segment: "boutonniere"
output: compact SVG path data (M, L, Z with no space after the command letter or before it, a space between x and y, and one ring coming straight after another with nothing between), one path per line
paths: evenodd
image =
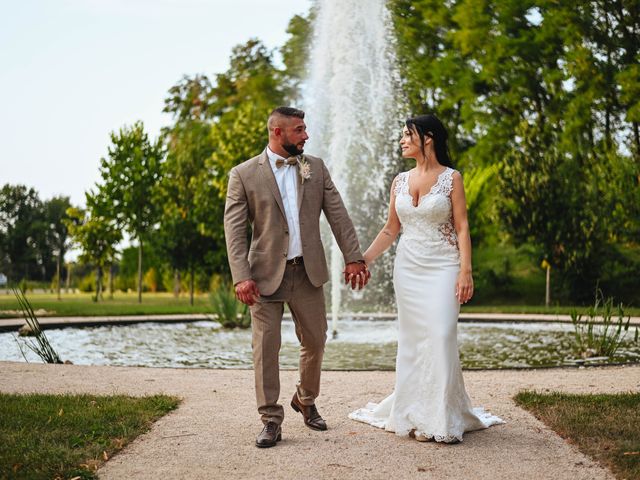
M312 171L311 173L311 168L308 162L305 158L304 156L301 156L298 161L299 167L299 173L301 177L301 183L303 184L305 180L307 180L311 177Z

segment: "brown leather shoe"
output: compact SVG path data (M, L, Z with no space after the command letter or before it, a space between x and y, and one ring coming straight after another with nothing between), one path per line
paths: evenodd
M260 448L266 448L275 446L277 442L282 439L281 431L281 427L274 422L267 422L264 427L260 434L256 437L256 446Z
M314 430L325 431L327 427L326 423L319 414L315 405L307 406L304 405L299 401L297 393L295 393L291 402L291 407L297 412L301 413L303 416L305 425Z

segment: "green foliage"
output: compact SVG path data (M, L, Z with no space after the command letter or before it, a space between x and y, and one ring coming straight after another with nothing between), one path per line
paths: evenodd
M0 191L0 269L7 275L9 283L17 282L21 279L29 279L36 276L43 267L41 254L45 250L46 240L46 224L41 200L35 190L22 185L13 186L9 184L5 184Z
M542 255L552 260L554 272L561 281L554 283L563 300L582 301L609 269L615 243L624 242L638 250L640 191L638 69L640 19L638 3L619 0L604 3L585 0L570 3L533 0L457 0L443 3L430 0L394 0L389 3L398 36L399 63L412 113L434 112L441 118L452 135L452 156L467 179L484 168L499 166L498 182L488 184L483 196L492 200L477 202L473 181L468 182L471 226L475 243L503 241L506 232L518 243L533 243Z
M116 260L116 246L124 230L139 243L141 257L143 243L146 255L156 254L160 261L142 259L140 268L136 267L141 291L142 273L152 267L164 278L164 271L180 272L184 278L192 276L194 288L200 278L204 285L211 273L224 274L228 272L222 220L228 171L236 165L262 151L267 143L266 122L268 113L275 107L298 98L299 83L303 75L310 37L310 17L295 16L288 27L289 39L281 50L283 70L274 65L274 54L255 38L232 49L229 70L214 76L212 81L205 75L186 76L169 90L163 111L172 115L173 123L163 130L158 141L151 141L140 122L111 133L107 157L100 161L101 181L93 191L88 191L86 211L71 207L64 196L43 204L35 191L26 187L6 185L0 193L0 271L8 276L10 282L18 282L20 278L51 280L56 274L56 261L63 258L68 246L66 229L83 251L81 259L96 268L96 299L100 298L105 268ZM130 261L136 262L127 251L121 266L118 284L122 289L131 287Z
M118 133L112 132L110 136L111 144L108 149L109 157L101 159L100 171L102 183L98 185L98 192L104 203L104 207L118 223L122 227L135 238L139 239L151 230L158 217L158 207L152 200L152 193L160 178L160 165L163 153L161 144L150 142L141 122L136 122L133 126L121 128Z
M267 142L266 135L266 120L273 106L261 106L248 103L243 103L235 110L224 117L212 130L211 136L212 142L218 146L208 160L207 165L213 176L212 182L218 193L219 201L223 202L226 195L228 172L236 165L260 153L265 147Z
M253 39L233 48L228 71L216 75L213 83L205 76L185 77L171 89L165 103L165 111L173 116L173 124L164 130L162 139L167 151L166 161L162 165L162 179L155 191L156 202L163 207L159 232L154 239L173 270L188 273L191 278L201 277L205 274L228 272L222 221L228 172L236 165L254 156L265 148L266 140L266 119L270 111L284 101L287 88L284 73L273 65L273 56L260 41ZM299 36L304 28L304 23L301 19L293 28ZM290 43L289 58L292 62L296 47ZM195 281L191 285L192 295Z
M248 307L237 300L235 294L233 287L228 284L221 284L219 288L212 293L210 297L213 310L218 322L225 328L249 328L251 324L251 320Z
M139 254L138 283L139 302L141 301L142 283L142 260L143 244L157 222L161 211L158 203L154 201L154 193L161 178L161 163L164 153L160 142L151 142L148 137L141 122L137 122L133 126L121 128L118 133L112 132L108 158L101 159L100 173L102 181L95 196L87 196L89 206L100 211L104 211L105 215L115 220L117 225L125 230L138 241ZM90 198L101 204L97 207L90 202Z
M464 183L466 199L471 235L475 243L487 243L492 240L494 244L497 241L499 221L495 199L497 195L498 185L497 181L499 169L498 163L482 167L477 167L466 170L464 176Z
M56 273L54 277L57 290L60 290L61 281L60 277L62 274L65 253L70 246L67 220L69 219L67 212L72 206L69 197L61 196L53 198L46 202L44 206L46 225L47 242L50 247L51 252L56 254Z
M2 393L0 397L0 478L33 480L59 478L96 478L96 470L101 464L139 435L147 431L153 422L178 407L179 399L163 395L141 397L115 396L31 394L24 395Z
M626 317L621 303L614 306L613 298L604 299L601 291L597 290L594 305L587 310L585 318L574 309L571 313L571 318L575 333L575 346L577 351L583 358L594 357L614 357L629 331L630 325L630 316ZM638 342L640 331L639 327L634 327L634 342Z
M210 179L205 163L215 149L210 137L211 126L207 118L210 109L211 85L205 76L186 77L170 90L170 97L166 99L164 111L173 115L174 124L162 131L167 153L166 161L162 165L162 178L155 192L157 201L162 207L162 216L159 229L152 243L168 262L172 270L191 272L192 276L196 270L220 268L224 263L224 240L218 225L223 212L223 205Z
M487 305L499 305L496 311L514 311L508 307L514 305L528 305L527 311L535 311L535 305L540 305L539 311L544 312L545 275L543 270L531 262L531 258L537 256L536 249L527 244L515 247L510 243L504 244L483 244L474 248L473 263L473 273L476 292L469 306L474 309Z
M228 172L236 165L256 155L265 148L267 141L266 119L271 110L285 101L285 87L281 82L282 73L273 64L273 56L258 40L251 40L245 44L235 47L230 60L231 66L226 73L217 75L217 84L212 91L213 109L216 113L209 138L214 149L206 164L207 168L211 173L211 180L218 194L219 201L223 202L226 195Z
M42 329L31 305L24 292L14 288L13 292L23 313L26 324L29 327L31 336L35 337L35 341L30 339L16 340L21 351L24 356L22 348L23 344L37 355L46 363L60 364L63 363L55 350L51 345L48 339Z
M564 284L559 281L556 290L569 290L571 298L582 300L588 291L592 291L603 270L603 252L606 246L608 229L602 222L602 204L597 183L585 189L589 165L580 166L560 150L553 133L523 124L521 134L523 141L521 146L513 149L505 159L500 176L500 184L504 199L500 206L501 214L507 229L518 243L531 242L541 247L543 258L547 258L554 270L564 274ZM537 143L541 137L546 140L546 150L540 150Z
M306 69L311 46L309 41L312 37L312 23L316 14L315 9L313 6L307 16L295 15L289 22L287 30L289 37L285 43L280 49L282 60L285 66L285 71L283 75L283 82L287 86L286 96L295 103L300 99L300 85L306 74Z
M76 208L72 208L67 211L68 217L67 224L72 238L80 247L82 252L79 258L82 262L93 264L96 270L96 290L95 301L100 300L102 295L104 270L107 265L113 262L116 254L116 246L122 238L122 233L114 219L104 215L99 198L87 193L87 200L90 210L86 211Z
M116 288L125 291L132 290L136 290L136 284L138 264L138 248L133 245L123 249L120 254L116 272ZM156 240L152 239L145 250L145 254L143 260L143 271L146 272L153 269L157 275L162 276L165 270L168 270L164 252L158 250L159 246ZM148 287L145 287L143 278L143 290L148 291ZM159 290L165 290L159 285Z
M90 293L95 291L95 278L93 274L89 274L81 277L77 282L77 287L80 292Z

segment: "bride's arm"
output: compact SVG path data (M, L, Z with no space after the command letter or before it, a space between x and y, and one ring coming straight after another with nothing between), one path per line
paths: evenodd
M379 256L387 250L393 243L397 237L401 228L401 224L395 209L395 185L397 177L392 183L391 189L389 211L387 221L385 225L363 255L366 264L369 265Z
M456 295L460 303L466 303L473 295L473 284L471 258L472 249L467 215L466 202L463 183L460 173L456 171L453 175L453 189L451 195L454 227L457 235L460 255L460 271L456 285Z

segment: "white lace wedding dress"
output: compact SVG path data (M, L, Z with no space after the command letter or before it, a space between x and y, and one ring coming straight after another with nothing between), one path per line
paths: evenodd
M395 185L395 207L403 229L397 249L394 270L394 279L398 316L398 349L396 363L396 382L394 392L379 404L371 403L351 413L350 418L405 436L412 432L440 442L462 441L464 432L486 428L504 421L480 408L472 408L462 376L457 343L457 327L459 304L455 295L455 286L460 264L457 238L452 222L451 194L453 169L447 168L440 175L429 193L420 198L416 207L408 189L409 172L399 173Z

